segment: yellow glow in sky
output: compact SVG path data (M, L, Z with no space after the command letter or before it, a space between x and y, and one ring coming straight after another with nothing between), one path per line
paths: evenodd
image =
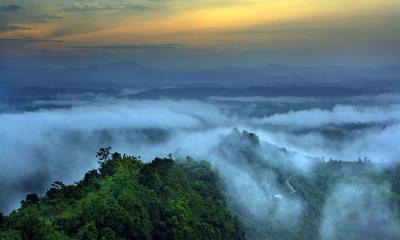
M318 23L327 19L337 17L337 19L365 14L371 14L398 6L400 1L390 0L377 1L365 0L352 0L346 1L336 0L326 1L304 0L283 0L261 1L253 0L241 1L184 1L167 1L158 5L152 4L144 11L124 10L128 3L142 5L142 1L75 1L75 9L69 10L68 6L69 1L47 1L47 11L58 14L59 18L38 22L33 21L21 23L27 30L3 33L4 36L15 37L25 37L48 38L74 43L122 44L134 43L183 41L179 43L196 45L214 41L213 37L199 37L198 34L208 34L212 32L214 36L220 32L232 31L261 26L265 29L272 25L282 24L287 25L293 24L311 19ZM243 36L235 36L239 42L245 37L251 39L255 37ZM39 12L42 10L34 5L31 10ZM19 24L17 19L13 21L11 17L9 24ZM32 2L45 2L37 0ZM27 7L26 11L31 11Z
M364 49L382 48L400 40L400 0L242 0L219 0L215 1L203 0L184 1L180 0L157 1L135 0L77 0L73 1L57 0L4 0L1 6L14 5L21 6L20 10L12 12L0 11L0 37L8 39L34 39L21 47L33 49L70 49L76 46L177 44L194 49L213 49L217 51L228 48L256 51L264 50L275 51L282 49L320 49L324 51L337 48L350 49L357 47Z

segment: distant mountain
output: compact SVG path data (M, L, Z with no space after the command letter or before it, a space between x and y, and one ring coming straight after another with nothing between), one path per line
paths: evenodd
M362 89L356 89L340 87L259 87L239 88L193 87L182 87L180 88L151 89L130 96L131 98L140 99L156 99L160 98L183 99L196 99L216 96L221 97L251 97L256 96L269 97L286 96L309 97L341 97L361 95L373 92Z
M339 66L317 67L288 66L280 65L270 65L263 67L234 67L230 66L214 68L192 68L160 69L148 68L134 62L122 61L82 68L62 68L58 69L50 68L10 68L0 67L0 81L6 81L22 85L35 85L101 88L111 88L116 89L124 87L146 88L208 85L209 86L231 87L272 86L325 86L363 88L372 88L386 90L395 88L400 89L399 77L400 73L400 66L375 67L345 67Z
M5 68L1 69L0 81L7 81L24 86L27 85L39 85L52 86L77 88L88 87L92 88L92 89L109 87L116 88L127 85L133 85L130 82L141 76L146 76L148 72L153 71L138 64L131 62L117 62L103 65L96 65L85 68L64 68L60 69L42 68Z

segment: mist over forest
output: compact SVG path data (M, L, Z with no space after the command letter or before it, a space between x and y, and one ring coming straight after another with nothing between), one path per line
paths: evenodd
M0 175L0 211L12 214L20 206L20 202L27 194L36 193L40 196L47 196L52 182L61 181L65 184L76 184L89 171L98 167L95 151L108 145L114 151L132 156L140 156L141 161L151 164L155 157L170 157L179 163L185 163L189 159L208 162L218 176L219 186L226 199L228 207L243 225L245 236L250 239L343 239L351 232L351 239L398 239L400 223L398 212L400 151L397 144L400 140L400 98L395 88L369 90L363 87L345 86L333 86L323 83L311 86L304 82L295 87L283 84L253 87L213 85L174 86L154 88L144 85L139 88L135 86L115 86L107 91L72 84L70 88L58 86L48 87L39 83L35 86L3 85L9 88L2 96L0 119L1 132L0 139L1 162Z

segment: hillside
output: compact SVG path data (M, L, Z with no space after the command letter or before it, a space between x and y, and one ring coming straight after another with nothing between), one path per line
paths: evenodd
M357 240L374 240L378 239L393 240L398 239L400 235L400 215L398 210L400 205L400 174L399 169L384 170L377 168L372 163L361 161L351 162L335 160L316 164L312 174L307 176L293 174L277 169L275 172L280 180L280 187L286 190L287 194L274 200L278 209L281 198L297 198L302 204L302 212L296 219L282 220L271 219L272 213L266 214L261 217L254 217L233 202L231 209L236 213L243 224L247 235L249 239L294 240L338 240L342 239Z
M18 210L14 211L8 216L2 216L0 222L0 239L141 239L244 239L244 234L239 223L228 210L224 198L218 189L218 181L217 176L206 162L197 162L189 161L180 165L169 158L157 158L150 163L142 163L138 158L115 153L110 156L109 149L102 149L99 153L101 165L99 169L87 172L83 180L73 185L68 186L56 181L43 198L39 198L36 194L28 195Z
M237 195L232 195L230 183L224 172L216 173L206 161L197 162L189 158L184 162L177 162L170 158L157 158L149 163L144 163L138 158L117 153L110 154L109 148L103 148L98 152L100 168L86 173L83 180L68 186L56 181L43 197L39 197L35 194L29 194L21 203L21 207L7 216L0 216L0 239L179 239L202 239L299 240L328 240L351 239L373 240L377 239L394 240L400 236L399 208L400 204L400 168L383 169L376 166L367 159L352 162L336 160L322 161L316 162L311 172L302 174L287 166L261 160L254 152L259 143L256 135L247 132L237 133L229 136L233 142L241 138L242 143L238 145L237 158L233 164L242 167L247 166L262 185L264 175L274 175L278 181L275 188L265 189L266 205L253 205L258 193L246 196L247 190L242 188ZM270 154L277 157L278 153L270 147ZM285 152L288 158L293 154ZM243 205L243 199L248 205Z

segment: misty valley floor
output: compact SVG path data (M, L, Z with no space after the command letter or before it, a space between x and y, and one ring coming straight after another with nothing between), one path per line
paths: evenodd
M21 100L17 105L7 104L0 116L1 135L0 210L5 213L1 221L1 239L43 239L46 235L50 239L193 239L319 239L323 240L356 239L399 239L399 161L400 151L397 144L400 134L400 100L395 93L347 96L252 96L252 89L238 90L214 89L219 96L209 96L206 89L195 98L178 95L188 89L152 90L136 93L127 90L120 93L72 93ZM130 155L140 155L142 159L117 155L98 166L94 153L102 146L112 146L116 151ZM151 161L156 156L169 156L168 158Z

